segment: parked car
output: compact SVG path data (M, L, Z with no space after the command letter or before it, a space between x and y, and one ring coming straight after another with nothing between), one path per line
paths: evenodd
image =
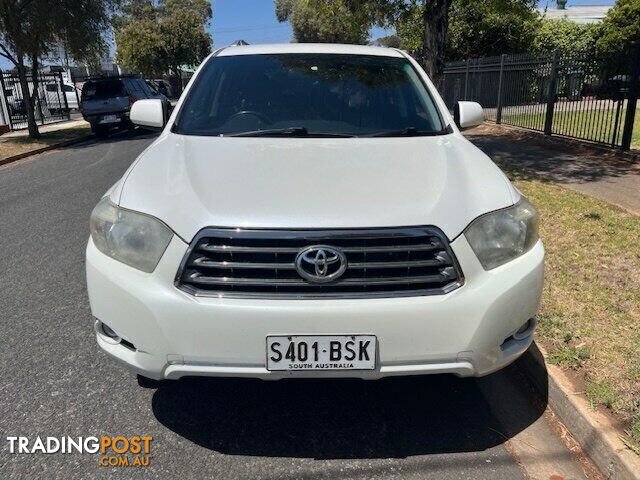
M532 342L543 281L544 248L538 236L538 213L498 167L460 132L483 121L483 110L477 103L459 102L453 118L425 72L409 55L395 49L347 45L290 44L271 46L234 46L219 50L205 60L167 122L161 100L140 100L133 105L130 118L134 124L163 131L98 203L91 216L86 262L88 290L99 347L148 381L198 375L264 378L347 377L374 379L386 376L449 373L464 377L487 375L515 361Z
M69 113L70 110L79 108L78 99L82 93L74 85L65 83L61 84L52 82L46 84L41 95L41 105L45 106L50 111L54 113Z
M67 101L67 107L72 110L76 110L79 109L79 100L81 96L81 91L75 85L71 84L64 83L62 87Z
M167 98L151 88L143 79L135 77L106 77L87 81L82 87L81 108L84 119L91 124L92 131L99 135L107 134L108 130L115 127L122 128L132 128L133 124L129 120L131 106L137 101L143 99L156 99L162 102L168 110L170 105Z

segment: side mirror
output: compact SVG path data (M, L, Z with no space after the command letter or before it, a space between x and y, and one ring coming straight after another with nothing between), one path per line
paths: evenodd
M142 127L152 129L162 129L165 124L165 111L163 103L161 99L145 99L134 102L130 111L130 120L135 124Z
M457 126L462 130L463 130L477 126L484 122L484 112L481 105L475 102L459 101L454 108L454 120Z

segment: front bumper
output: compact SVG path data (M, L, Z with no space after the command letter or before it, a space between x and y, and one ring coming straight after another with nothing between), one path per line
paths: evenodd
M192 375L247 377L270 379L297 377L351 377L374 379L387 376L438 373L451 373L461 376L479 376L488 374L510 364L527 349L532 341L534 322L526 333L516 339L511 336L528 320L535 317L542 291L544 252L541 242L520 258L488 272L483 270L465 237L461 235L451 245L465 275L465 284L449 294L423 297L319 300L273 300L194 297L174 287L176 272L188 246L175 235L153 274L141 272L101 254L90 239L87 249L87 283L92 312L96 319L97 344L107 353L137 373L156 379L173 379ZM363 333L377 335L379 363L375 370L270 372L266 368L265 338L269 335L291 335L348 334ZM102 333L100 322L104 322L126 341L118 343Z

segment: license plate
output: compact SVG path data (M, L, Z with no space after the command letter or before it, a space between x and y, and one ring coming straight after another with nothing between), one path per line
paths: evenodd
M376 360L376 337L372 335L337 335L309 336L296 335L292 336L267 336L267 369L271 371L337 370L374 370Z
M99 123L116 123L120 121L120 118L115 115L105 115Z

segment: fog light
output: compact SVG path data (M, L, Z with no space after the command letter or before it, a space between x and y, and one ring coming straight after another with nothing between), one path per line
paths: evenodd
M108 326L104 323L102 323L101 326L102 332L107 336L113 339L114 340L118 341L122 340L120 338L115 331Z
M533 319L530 319L522 325L513 335L514 340L521 340L526 338L530 336L533 325Z

